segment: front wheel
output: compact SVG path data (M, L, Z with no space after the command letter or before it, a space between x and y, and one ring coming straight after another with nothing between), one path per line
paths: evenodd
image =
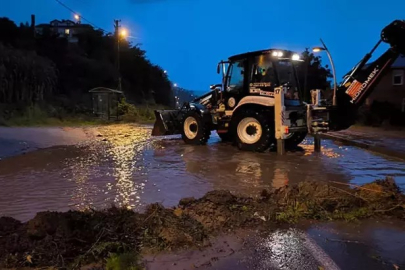
M246 110L241 112L241 114L237 117L236 130L236 142L239 149L246 151L263 152L269 148L271 144L271 138L274 137L274 131L271 119L267 113L263 111Z
M182 132L182 138L185 143L190 144L197 145L201 145L206 144L210 136L210 130L204 122L202 118L198 113L194 111L189 111L184 117Z
M291 149L296 148L306 137L308 132L306 131L302 131L300 132L295 132L290 135L286 140L285 138L285 147Z

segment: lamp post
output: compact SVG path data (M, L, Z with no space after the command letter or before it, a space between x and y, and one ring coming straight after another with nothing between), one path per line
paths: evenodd
M333 106L336 106L336 95L337 87L336 74L333 60L331 55L328 49L322 39L320 39L321 43L322 43L323 47L315 47L313 48L313 52L327 51L326 52L327 54L331 64L333 74L334 82L333 102Z
M125 29L124 28L120 29L120 27L119 22L122 20L114 20L115 34L117 42L117 62L118 80L118 90L121 91L122 89L121 83L120 64L120 39L122 38L126 38L128 35L128 31Z

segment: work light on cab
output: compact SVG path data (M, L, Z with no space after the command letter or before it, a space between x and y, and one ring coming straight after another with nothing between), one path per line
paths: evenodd
M293 54L292 56L292 60L295 61L299 61L300 60L300 56L297 54Z

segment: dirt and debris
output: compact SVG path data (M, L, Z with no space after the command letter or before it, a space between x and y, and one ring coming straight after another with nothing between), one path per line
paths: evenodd
M391 177L360 186L338 183L302 182L296 185L288 186L272 191L263 191L258 198L237 196L227 191L211 191L200 199L190 198L182 199L177 207L165 208L159 204L151 204L143 214L124 209L113 208L102 211L87 210L83 212L73 211L63 213L55 212L41 212L25 224L8 217L0 217L0 268L51 267L77 269L84 265L96 262L103 264L108 263L108 258L114 258L118 254L137 253L144 251L172 250L188 247L201 247L207 244L209 237L238 228L256 227L264 229L273 223L297 222L302 219L327 220L335 220L342 219L350 221L373 216L387 216L405 219L405 198Z

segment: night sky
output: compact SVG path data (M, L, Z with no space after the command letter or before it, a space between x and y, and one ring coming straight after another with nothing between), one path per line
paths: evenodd
M319 45L319 37L324 40L334 58L339 83L342 76L366 54L379 39L381 29L395 19L405 19L405 0L313 0L309 1L295 0L274 1L270 0L60 0L98 26L109 31L113 32L113 19L122 19L122 25L129 29L132 43L142 43L141 47L147 51L148 58L168 71L170 79L182 87L193 90L206 90L210 84L220 83L220 76L216 74L216 65L218 61L232 55L248 51L270 48L283 48L302 52L305 48ZM0 16L8 17L17 23L30 21L30 14L36 14L36 23L47 23L53 19L73 19L73 15L54 0L0 0ZM384 45L377 53L381 53L388 46ZM328 63L327 56L323 54L324 64Z

